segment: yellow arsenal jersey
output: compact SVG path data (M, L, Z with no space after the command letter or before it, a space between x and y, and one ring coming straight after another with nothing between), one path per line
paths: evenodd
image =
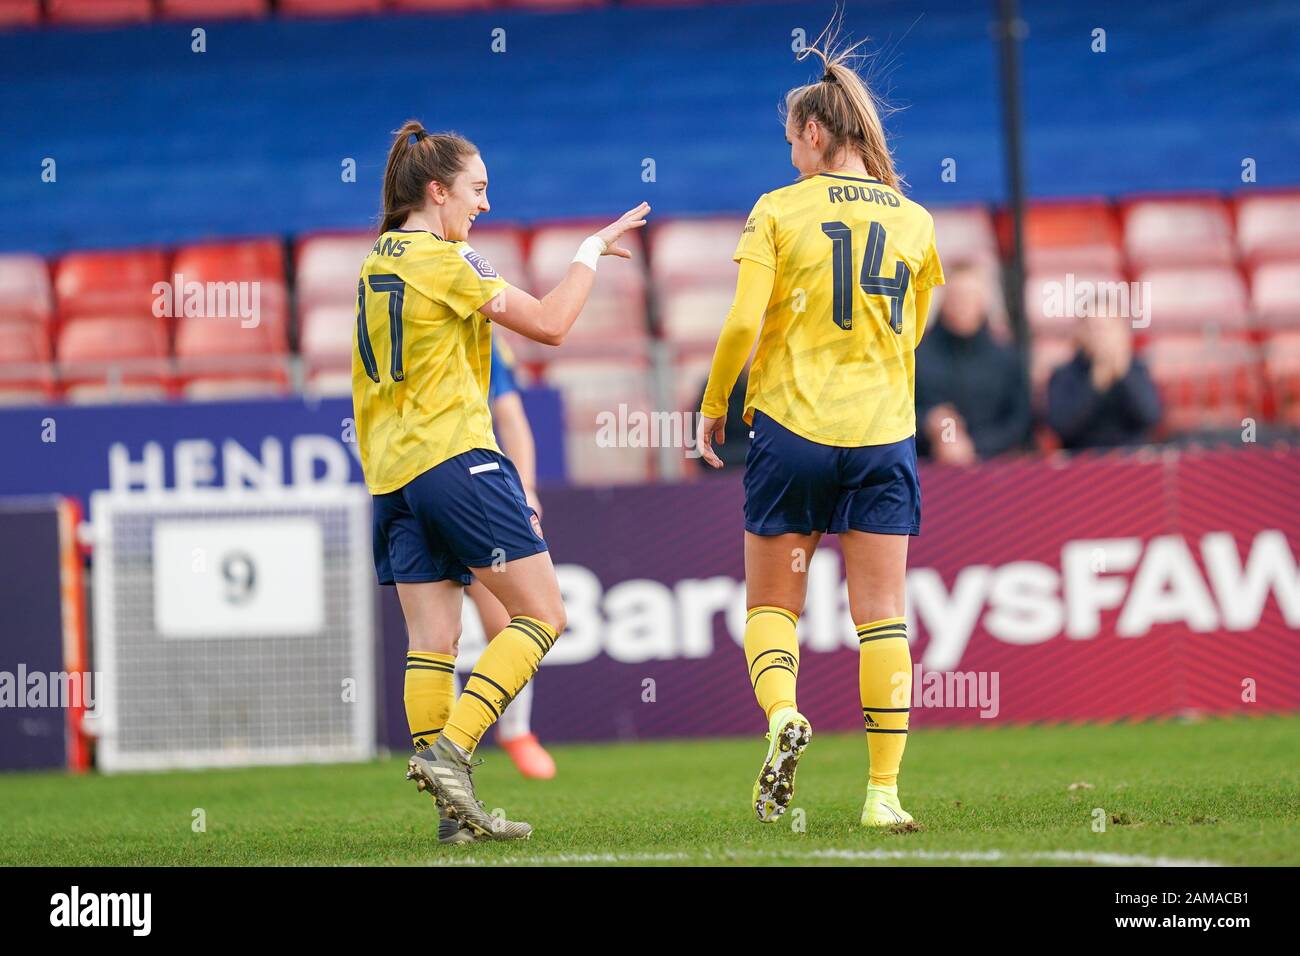
M882 182L853 175L822 173L761 196L749 217L734 255L736 261L748 259L775 271L775 284L766 309L750 373L745 404L747 422L756 407L796 434L820 443L844 447L885 444L903 440L915 433L914 390L914 350L923 335L925 316L916 314L916 295L944 282L930 213Z
M352 365L352 389L358 442L365 479L372 495L394 491L425 471L458 454L477 448L497 450L487 398L491 364L491 327L486 317L478 312L507 285L486 260L464 242L445 240L425 230L391 230L381 235L363 264L358 285L357 316Z

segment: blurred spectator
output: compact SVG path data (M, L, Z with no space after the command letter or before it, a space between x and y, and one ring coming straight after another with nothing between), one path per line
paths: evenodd
M1067 449L1110 447L1142 442L1161 416L1161 404L1157 390L1143 361L1133 356L1129 319L1100 315L1081 319L1078 328L1078 349L1073 359L1054 370L1049 381L1047 399L1047 421Z
M939 316L932 320L916 352L916 394L918 429L918 453L943 463L965 464L1022 447L1030 434L1031 418L1028 390L1023 365L1016 350L995 340L988 326L989 295L984 276L973 264L959 264L950 271Z

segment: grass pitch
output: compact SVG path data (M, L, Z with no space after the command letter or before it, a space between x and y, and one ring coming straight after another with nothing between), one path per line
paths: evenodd
M439 847L432 801L404 779L405 757L397 756L366 764L80 777L49 773L0 775L0 865L424 865L508 864L747 865L1206 863L1280 865L1300 864L1300 716L1086 726L917 730L908 746L900 795L919 826L909 832L865 832L856 825L865 788L866 747L860 735L818 735L801 763L793 809L779 824L759 825L747 804L764 750L763 738L555 747L558 779L542 783L519 779L505 754L489 748L475 777L481 799L536 827L531 841ZM206 832L194 831L195 810L203 810Z

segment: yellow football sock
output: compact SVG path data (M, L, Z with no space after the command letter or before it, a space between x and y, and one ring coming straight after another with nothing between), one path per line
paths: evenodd
M407 656L404 690L404 703L413 746L418 751L431 746L442 731L451 708L454 695L453 681L455 657L449 654L411 651Z
M749 670L749 675L758 703L769 720L776 711L784 707L796 708L796 689L799 655L796 627L798 616L787 609L771 606L758 606L748 612L744 638L744 647Z
M907 739L910 700L912 692L912 665L904 617L895 617L864 624L856 628L860 643L860 695L870 760L869 784L877 786L895 786Z
M471 754L485 732L500 716L515 696L534 675L544 655L553 645L557 637L556 632L545 622L527 616L515 616L505 628L489 642L473 671L466 680L461 695L456 702L446 723L446 734L450 740Z

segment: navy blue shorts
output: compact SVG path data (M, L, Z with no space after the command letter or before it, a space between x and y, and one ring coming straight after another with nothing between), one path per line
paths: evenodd
M848 448L819 444L796 434L755 409L751 445L747 456L745 478L745 528L751 533L767 536L791 533L862 531L887 534L917 535L920 531L920 496L914 436L891 444Z
M498 452L477 448L454 457L417 476L399 490L373 497L373 553L378 581L381 585L456 580L468 586L474 578L469 569L515 560L548 550L535 511L528 505L514 463Z

